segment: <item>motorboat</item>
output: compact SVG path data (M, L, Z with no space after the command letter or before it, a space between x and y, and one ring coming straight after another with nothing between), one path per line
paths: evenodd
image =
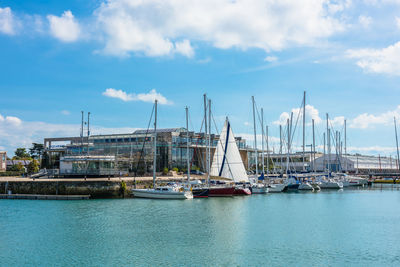
M306 190L310 191L314 190L313 186L309 183L307 182L304 182L300 183L300 184L298 188L298 190L302 190L306 191Z
M192 199L193 195L191 191L185 191L182 187L174 186L165 186L161 187L157 187L153 189L132 189L132 193L134 197L143 198L164 199Z
M286 187L286 184L269 184L268 187L268 193L280 193L284 191Z

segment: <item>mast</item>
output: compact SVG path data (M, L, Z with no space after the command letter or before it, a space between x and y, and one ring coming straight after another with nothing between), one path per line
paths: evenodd
M266 128L266 134L267 150L267 174L269 174L269 129L267 125Z
M283 153L282 149L283 151L282 147L283 149L282 144L282 126L280 123L279 127L280 131L280 147L279 151L280 157L280 165L281 171L280 169L281 174L283 173L282 170L283 170L282 157L282 151Z
M345 118L344 123L344 155L346 158L347 152L347 121ZM345 158L345 171L347 174L347 161Z
M190 186L190 170L189 153L189 138L188 121L188 108L187 105L185 109L186 111L186 128L187 132L186 147L187 169L187 177L188 189Z
M255 103L254 96L252 96L253 110L253 117L254 133L254 146L255 156L256 172L256 176L258 176L258 158L257 143L256 132L256 128L255 111Z
M265 164L264 159L265 161L264 155L265 151L264 150L264 123L263 108L261 108L261 121L262 137L262 172L260 173L264 174L265 166ZM268 171L268 161L267 163L267 173ZM268 147L267 150L268 152Z
M209 163L208 167L209 173L211 169L211 99L209 99L208 102L209 111L208 116L209 114L208 129L208 160L209 158L208 165ZM210 182L210 175L208 175L208 185Z
M305 105L306 99L306 91L304 91L303 104L303 167L303 171L305 171L305 116L306 112L305 107L306 109Z
M330 137L329 120L329 116L327 112L326 114L326 118L327 134L327 142L328 150L327 148L328 158L328 176L330 177L331 166L330 165L330 154L331 150L330 139L331 139Z
M154 143L153 160L153 187L155 190L156 186L156 172L157 156L156 158L157 152L157 131L157 100L155 100L155 111L154 128Z
M207 174L207 179L209 185L209 180L210 176L209 171L209 160L207 151L208 147L207 141L208 143L207 134L208 129L207 126L207 98L206 94L203 95L204 101L204 123L205 127L204 132L205 135L204 136L205 140L204 140L206 144L205 150L206 162L205 170Z
M89 144L90 128L90 114L92 113L88 112L88 120L87 125L88 123L87 130L87 155L89 155Z
M288 118L287 120L287 131L288 139L287 150L286 167L286 173L288 176L289 170L289 161L290 145L290 123Z
M325 173L326 167L326 135L327 134L323 133L323 156L324 154L323 159L323 170Z
M84 111L81 111L81 134L80 132L81 140L81 147L80 152L82 153L80 153L82 156L83 152L83 140L84 124Z
M396 137L397 156L397 163L398 161L397 165L399 172L400 170L400 163L399 148L398 141L397 128L396 119L394 116L395 135Z
M316 154L315 147L315 134L314 119L312 119L312 134L313 142L312 149L313 147L312 152L313 170L314 174L316 172L315 163L315 152Z

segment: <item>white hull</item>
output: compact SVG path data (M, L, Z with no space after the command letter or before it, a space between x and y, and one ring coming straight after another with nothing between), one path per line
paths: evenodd
M307 190L311 191L313 190L313 186L308 183L301 183L299 186L298 190Z
M142 198L163 199L189 199L193 198L193 196L192 192L186 191L165 191L150 189L132 189L132 193L135 197Z
M258 187L252 187L252 194L264 194L268 192L268 189L265 187L260 187L256 186Z
M323 189L341 189L343 188L343 184L340 182L321 182L321 184L319 184L320 188Z
M268 193L278 193L283 192L284 188L285 190L286 185L284 184L272 184L274 185L270 185L270 187L268 189Z

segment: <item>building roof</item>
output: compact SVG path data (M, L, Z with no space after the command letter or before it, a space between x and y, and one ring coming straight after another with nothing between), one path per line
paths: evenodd
M165 128L161 129L157 129L156 132L159 133L164 133L175 132L179 132L186 131L186 129L184 128ZM138 134L145 134L146 132L151 133L155 132L154 131L153 129L146 130L142 129L141 130L137 130L133 133Z
M30 165L28 164L32 161L30 160L7 160L7 165L12 166L12 165L16 165L20 163L24 166Z

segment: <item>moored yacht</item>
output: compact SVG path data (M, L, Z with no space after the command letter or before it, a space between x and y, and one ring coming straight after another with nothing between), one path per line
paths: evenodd
M157 157L156 159L157 137L157 100L155 100L154 109L154 136L153 159L153 189L132 189L131 193L132 193L134 197L144 198L161 199L190 199L194 197L191 191L187 191L182 187L176 185L159 187L156 186L156 163Z

